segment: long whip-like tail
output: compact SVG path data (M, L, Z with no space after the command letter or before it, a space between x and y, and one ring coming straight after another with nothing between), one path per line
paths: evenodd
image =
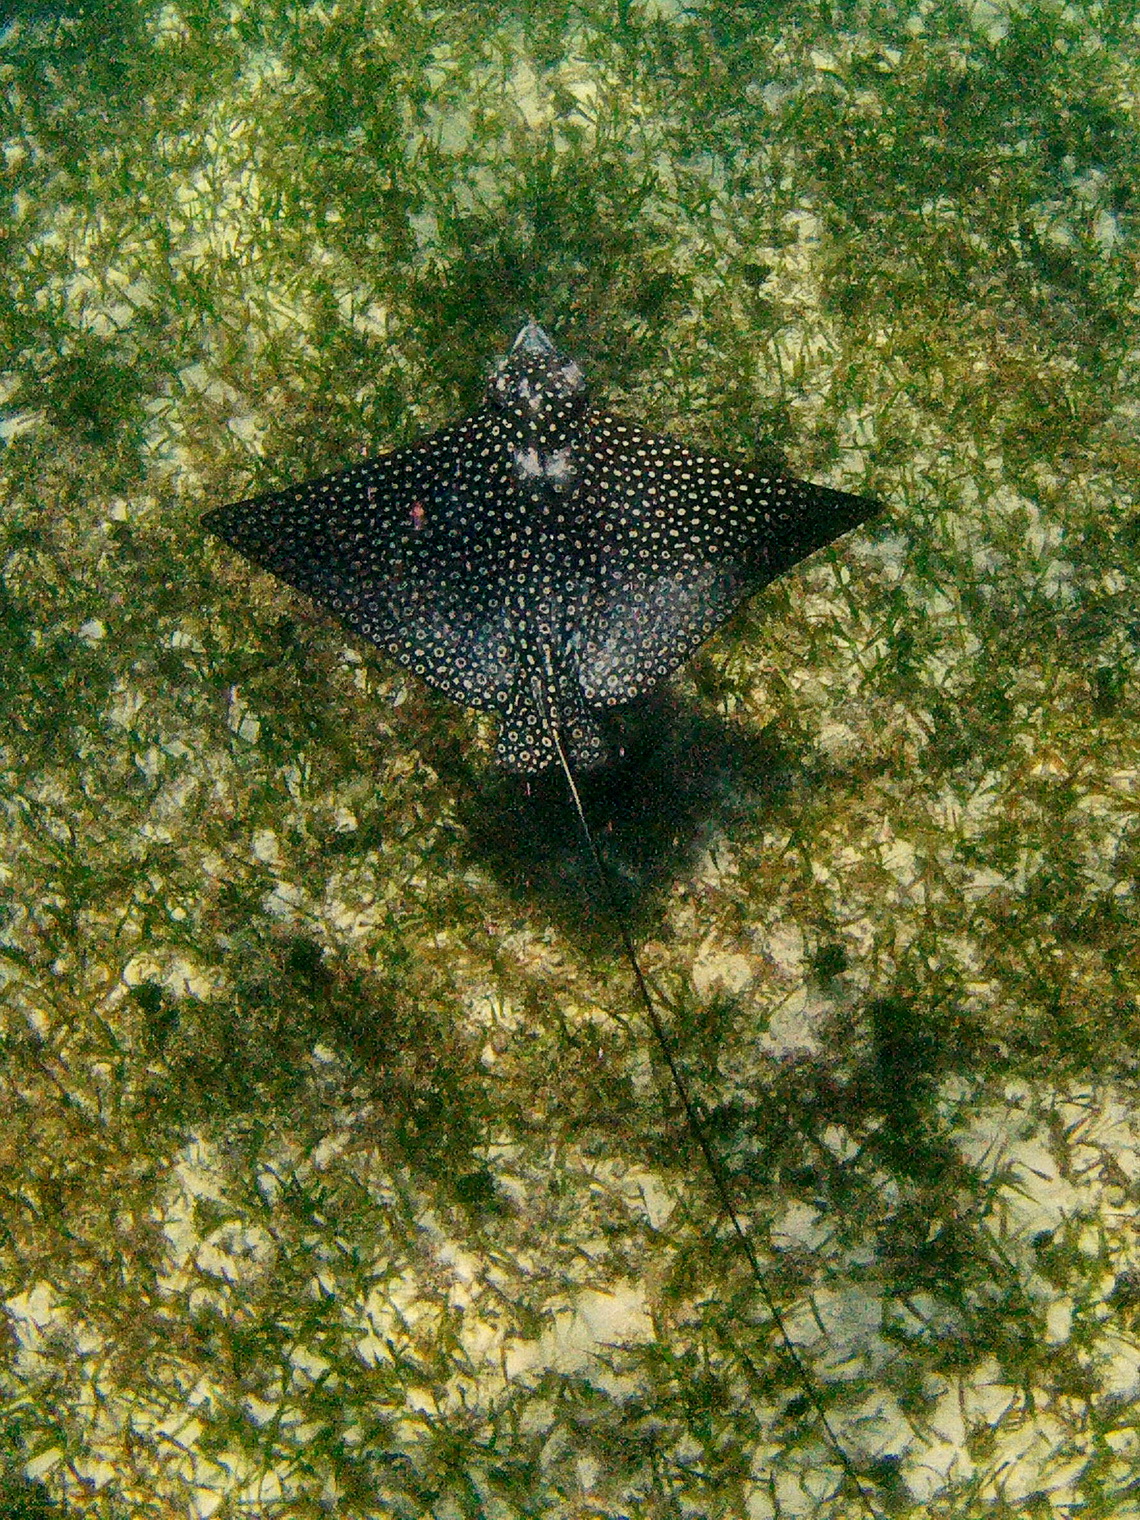
M795 1373L827 1439L868 1520L878 1520L879 1515L863 1481L832 1426L812 1374L793 1341L753 1245L736 1209L726 1169L713 1143L705 1117L685 1075L642 970L625 915L616 898L584 811L581 797L556 718L547 710L552 738L604 904L616 926L647 1020L685 1114L687 1126L702 1159L718 1200L728 1218L777 1334L785 1357Z

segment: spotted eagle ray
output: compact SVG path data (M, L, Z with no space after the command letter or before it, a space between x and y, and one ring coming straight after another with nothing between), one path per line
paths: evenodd
M644 1009L721 1206L730 1221L787 1355L863 1510L874 1515L868 1489L830 1424L821 1396L788 1331L737 1209L727 1173L652 996L584 812L575 777L612 759L601 719L607 710L642 696L687 660L740 603L783 572L875 514L876 502L700 452L667 435L655 435L590 403L584 371L529 320L491 374L481 410L407 447L291 488L245 500L205 514L204 526L241 554L302 592L450 698L501 717L495 760L506 769L530 775L560 764L601 892L615 922Z

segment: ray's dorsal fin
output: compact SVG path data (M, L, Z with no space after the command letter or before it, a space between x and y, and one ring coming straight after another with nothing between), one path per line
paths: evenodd
M603 905L617 928L638 996L718 1201L727 1216L788 1359L864 1514L876 1516L871 1494L828 1419L820 1391L791 1337L736 1206L727 1173L659 1013L583 809L576 776L611 759L602 720L607 709L641 696L681 665L742 601L780 574L876 513L875 502L706 454L668 436L654 435L590 403L581 366L561 354L541 327L529 320L492 372L478 413L413 445L334 474L209 512L204 526L246 557L307 595L450 698L501 717L495 760L508 770L533 774L555 765L562 769Z

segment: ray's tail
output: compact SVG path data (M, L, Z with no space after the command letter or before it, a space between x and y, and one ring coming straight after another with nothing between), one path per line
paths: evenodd
M700 1154L720 1206L727 1215L761 1297L779 1337L781 1348L818 1420L825 1437L868 1520L879 1520L880 1514L865 1483L832 1426L815 1379L793 1341L753 1245L735 1205L726 1167L713 1143L705 1116L684 1072L671 1039L649 989L626 918L616 898L586 816L559 723L551 713L550 732L603 902L617 929L647 1021L682 1106L690 1136Z

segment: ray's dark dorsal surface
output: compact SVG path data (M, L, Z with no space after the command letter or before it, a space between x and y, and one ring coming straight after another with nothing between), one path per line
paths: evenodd
M609 759L598 717L606 708L633 700L681 665L745 597L875 513L877 503L701 453L668 436L653 435L589 402L583 370L557 351L541 327L529 321L491 375L483 408L472 417L402 449L305 484L215 510L204 517L206 527L246 557L305 593L450 698L502 717L495 759L507 769L535 773L558 761L558 737L573 768L582 772Z

